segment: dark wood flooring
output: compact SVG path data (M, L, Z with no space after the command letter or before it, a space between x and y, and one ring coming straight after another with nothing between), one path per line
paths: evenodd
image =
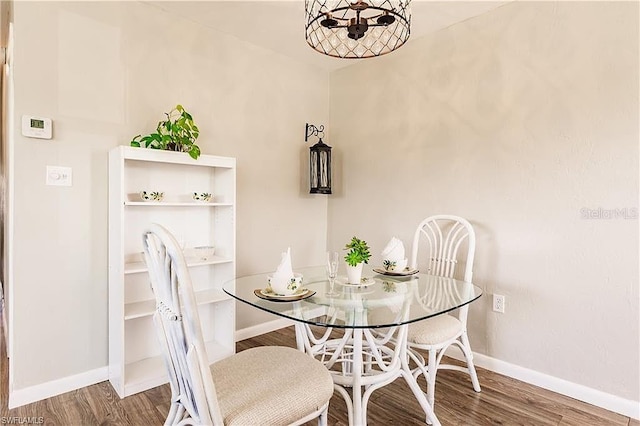
M640 426L638 421L480 368L478 373L482 389L481 393L474 393L467 375L443 370L438 373L436 392L436 414L443 425L517 425L592 426L603 425ZM10 410L7 409L8 393L8 365L3 333L0 334L0 424L27 424L27 420L34 424L69 426L116 425L149 426L162 425L169 406L170 392L167 384L126 398L120 399L107 381ZM415 425L424 424L424 415L409 388L401 378L393 383L373 393L368 410L368 424L373 425ZM236 343L238 352L259 345L272 345L295 346L294 328L290 327ZM329 425L348 425L345 403L336 392L330 403L329 416ZM307 424L315 425L315 421Z

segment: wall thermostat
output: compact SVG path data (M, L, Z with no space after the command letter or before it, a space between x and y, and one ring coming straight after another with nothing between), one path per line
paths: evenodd
M22 118L22 132L23 136L34 138L48 139L52 139L52 120L49 118L45 118L23 115Z

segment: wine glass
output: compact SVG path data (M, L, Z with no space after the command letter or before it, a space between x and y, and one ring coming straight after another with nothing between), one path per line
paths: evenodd
M330 286L329 292L325 294L328 296L336 296L340 294L336 292L334 290L335 279L337 275L339 262L338 261L338 252L327 252L327 272L329 280Z

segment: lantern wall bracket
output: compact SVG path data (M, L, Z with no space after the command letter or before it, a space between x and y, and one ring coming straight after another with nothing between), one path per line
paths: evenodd
M324 125L321 125L317 127L316 126L312 124L306 123L305 136L305 142L309 142L308 141L311 136L315 136L316 137L321 141L324 136Z

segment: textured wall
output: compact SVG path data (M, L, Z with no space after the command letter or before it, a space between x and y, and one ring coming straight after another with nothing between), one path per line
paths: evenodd
M638 2L516 2L408 44L397 52L332 73L330 87L330 138L338 159L338 193L329 203L329 247L340 248L353 233L367 240L373 245L374 264L381 261L379 253L391 236L398 236L409 246L416 224L430 214L447 213L465 216L476 226L478 241L474 279L487 293L471 310L470 335L474 350L504 361L635 401L639 400L638 227ZM491 313L491 293L506 295L506 314Z
M201 130L200 144L203 153L237 157L237 272L243 275L272 269L280 260L279 253L291 246L297 266L314 264L325 254L327 198L306 196L306 151L303 135L305 121L326 122L328 107L328 79L326 73L186 21L139 2L15 2L15 40L13 64L15 91L14 109L17 129L22 113L53 118L55 139L48 141L23 138L18 130L11 145L14 152L15 226L13 253L13 351L11 361L13 389L20 389L99 368L107 365L107 153L113 146L128 144L132 136L152 131L165 112L180 102L192 113ZM65 188L44 186L45 165L72 166L74 186ZM238 324L264 321L250 310L238 309Z
M472 307L471 340L477 352L630 399L638 400L638 219L583 219L588 214L605 217L610 209L638 208L638 3L515 3L409 44L397 52L332 73L329 93L325 74L278 55L174 18L152 7L137 3L15 3L15 118L26 112L54 118L55 141L15 138L14 338L15 350L11 365L14 389L25 387L105 366L107 350L107 201L106 151L155 126L161 112L181 101L194 115L203 132L200 141L204 152L238 157L238 275L271 270L279 257L263 255L291 246L298 266L321 260L328 223L329 248L340 249L354 233L373 243L375 265L385 242L394 234L408 243L415 225L428 214L450 212L470 218L479 237L475 278L488 294ZM326 198L306 195L306 147L300 139L305 121L329 124L328 142L334 147L336 194L330 198L327 222ZM43 185L46 164L74 167L74 187L54 189ZM490 313L490 293L507 295L506 314ZM237 324L241 328L272 317L253 317L239 309Z

